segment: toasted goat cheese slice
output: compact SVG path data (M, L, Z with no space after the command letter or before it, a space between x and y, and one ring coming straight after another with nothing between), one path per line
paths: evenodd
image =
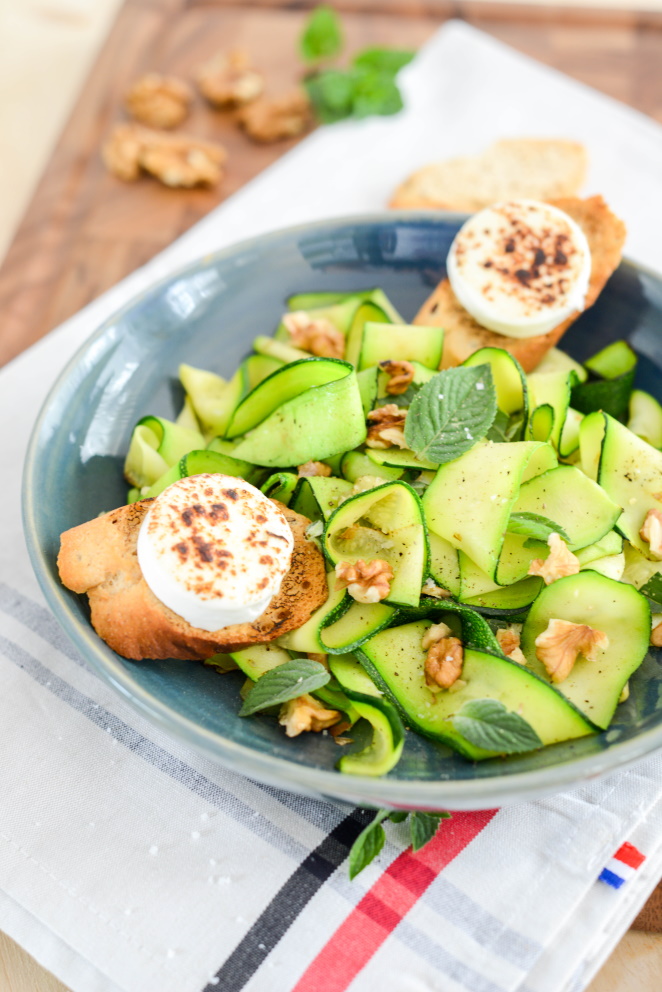
M138 562L148 587L162 603L193 626L208 631L215 631L231 625L251 622L261 615L280 588L283 577L289 570L294 541L290 526L276 505L246 481L221 474L204 474L185 478L169 486L154 501L141 525L137 545Z
M548 203L522 199L495 204L472 216L458 232L451 246L447 263L447 273L454 294L462 306L483 327L510 337L525 338L547 333L572 314L583 310L591 272L590 248L582 230L566 213Z

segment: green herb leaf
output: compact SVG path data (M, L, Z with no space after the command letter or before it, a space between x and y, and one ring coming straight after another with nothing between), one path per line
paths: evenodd
M315 62L338 55L343 48L343 38L340 20L334 10L330 6L322 5L314 9L305 23L299 44L302 57L306 62Z
M389 817L389 810L379 810L373 821L361 832L352 845L349 856L349 875L351 881L381 852L385 842L385 833L381 823Z
M507 532L526 536L537 541L546 543L551 533L557 533L565 542L570 543L570 538L562 527L547 517L531 512L511 513L507 528Z
M461 367L442 371L426 383L420 390L411 404L405 424L405 439L409 447L421 458L440 464L456 459L486 435L493 423L497 414L496 395L490 365L482 365L474 367Z
M465 703L452 719L453 726L467 741L478 747L501 754L523 753L541 747L542 741L531 725L517 713L508 710L500 701L492 699L475 699Z
M422 387L422 384L412 382L404 393L393 395L390 394L383 397L377 397L376 406L390 404L394 404L400 407L409 407L415 397Z
M247 694L239 712L239 716L247 716L269 707L282 703L318 689L329 681L331 673L320 663L304 658L298 658L278 666L262 675Z
M662 604L662 576L659 574L654 574L646 583L639 588L640 592L658 605Z
M353 58L353 65L360 68L368 68L394 76L414 58L415 53L393 49L379 48L375 47L363 50Z
M398 113L403 107L402 97L399 89L391 74L374 70L357 69L353 74L354 82L352 116L356 118L363 118L375 115L383 116Z
M351 116L353 111L354 89L354 80L347 72L331 69L310 75L304 82L305 87L319 121L326 124L333 123Z
M407 819L409 815L409 811L405 810L400 811L394 811L389 814L389 820L395 823L400 823Z
M486 436L488 440L492 440L501 443L510 442L521 439L524 427L524 411L518 412L510 416L501 410L498 410L494 421Z
M450 818L450 814L444 810L436 813L418 812L412 813L410 820L410 830L412 849L415 852L422 848L426 844L435 836L443 819Z

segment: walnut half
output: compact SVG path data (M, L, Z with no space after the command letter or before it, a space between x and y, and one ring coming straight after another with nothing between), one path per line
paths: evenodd
M210 103L217 107L227 107L240 106L248 103L260 96L264 88L264 77L252 67L250 58L245 50L237 49L227 53L219 52L198 68L195 73L196 82L201 93Z
M103 150L104 163L113 174L126 181L137 180L142 169L150 173L167 185L173 187L192 187L198 185L214 185L220 181L227 155L224 148L216 143L201 141L193 137L179 134L168 134L131 124L115 127Z
M380 368L389 376L389 381L386 387L386 393L390 395L397 395L404 394L414 379L414 367L409 361L403 360L386 360L379 363Z
M311 121L311 108L309 99L303 90L298 89L274 98L261 98L240 110L236 116L239 124L253 140L262 143L267 143L296 136L303 132Z
M161 75L156 73L149 73L139 78L131 87L125 95L125 108L135 120L154 128L174 128L186 118L194 94L188 84L174 77Z
M463 664L463 647L461 641L455 637L442 637L430 646L426 656L424 669L426 684L431 688L449 689L461 677Z
M395 446L402 448L408 448L404 435L404 428L407 414L407 410L399 407L392 403L377 408L369 412L367 419L370 423L367 434L366 445L373 448L384 449Z
M298 466L297 473L299 478L308 477L327 477L331 476L331 467L325 463L318 461L310 461Z
M496 635L497 640L503 654L511 660L523 665L527 665L527 660L520 647L520 630L512 626L497 630Z
M649 544L651 554L657 559L662 559L662 511L656 508L650 509L639 532L641 538Z
M593 662L597 660L598 651L608 649L609 639L607 634L584 624L577 624L570 621L552 618L549 622L546 630L535 639L536 655L545 667L553 683L560 683L568 677L577 659L581 655L589 661Z
M345 349L345 338L341 331L328 320L313 318L305 311L294 311L283 315L282 322L289 334L292 344L319 357L343 358Z
M340 562L335 566L336 578L336 589L347 588L350 596L358 602L365 604L374 604L384 599L389 595L391 582L394 574L389 563L382 559L374 559L367 562L359 558L355 563L347 562Z
M529 575L542 577L547 586L558 579L569 575L576 574L580 571L580 561L569 549L558 533L551 533L547 542L550 548L550 553L546 559L536 559L531 562L528 572Z
M283 704L279 716L279 723L284 726L286 735L292 737L308 731L319 732L332 726L340 721L341 715L339 711L327 709L313 697L308 694L304 694Z

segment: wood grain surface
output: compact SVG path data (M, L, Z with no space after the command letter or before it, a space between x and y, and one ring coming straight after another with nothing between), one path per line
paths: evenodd
M236 128L229 113L212 112L199 101L183 130L224 143L230 155L226 179L217 190L172 191L147 178L128 185L106 174L98 150L114 123L122 119L122 95L133 78L150 69L184 75L218 48L246 47L266 74L271 92L294 84L299 72L295 43L309 2L298 2L295 10L282 0L247 0L239 6L220 0L127 0L86 84L0 271L0 366L151 257L291 147L294 141L256 147ZM378 42L416 49L448 16L460 16L509 45L662 121L662 17L646 13L533 8L468 0L341 0L349 50ZM0 989L15 992L62 992L64 987L31 963L31 959L7 938L0 935ZM660 945L651 938L648 947L652 980L624 981L630 967L627 947L622 944L620 977L596 979L595 992L659 991ZM659 889L635 923L642 929L662 931L662 893Z
M237 6L193 0L127 0L66 127L0 271L0 366L171 242L196 221L287 150L293 142L259 147L238 131L229 113L212 112L199 100L184 129L202 137L220 140L230 152L226 178L217 190L169 190L149 178L127 185L105 173L98 149L116 121L123 119L122 94L139 73L155 68L187 77L194 66L219 47L245 46L265 72L271 92L293 85L300 71L295 43L305 14L302 10L277 9L275 0L262 8L251 2ZM662 121L662 91L659 69L662 52L662 30L648 25L648 16L629 13L627 23L618 25L594 18L591 24L572 24L550 8L547 19L526 20L520 7L518 20L506 19L504 12L515 8L461 1L452 8L472 23L515 48L645 112ZM360 6L373 12L343 14L349 48L380 42L415 48L427 39L451 10L445 2L398 0L386 8L397 13L376 13L373 0L344 0L347 8Z

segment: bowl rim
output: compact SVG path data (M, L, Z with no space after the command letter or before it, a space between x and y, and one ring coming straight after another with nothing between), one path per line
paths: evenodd
M147 689L135 683L126 664L103 643L89 623L83 623L74 613L64 586L57 581L48 555L38 542L37 456L44 424L53 406L84 358L128 312L163 287L236 254L316 230L404 223L461 224L468 214L456 211L409 210L346 215L315 220L262 233L197 257L149 283L103 321L74 352L49 389L36 418L27 447L22 478L22 518L28 553L39 584L53 615L85 660L131 707L158 728L230 770L281 788L372 806L473 809L485 809L497 804L526 801L541 795L553 793L638 761L662 746L662 725L644 730L633 739L614 743L600 752L531 770L484 778L401 779L346 775L254 750L177 712ZM624 257L619 266L629 268L662 284L662 276L651 269ZM103 360L104 350L96 357L95 364Z

